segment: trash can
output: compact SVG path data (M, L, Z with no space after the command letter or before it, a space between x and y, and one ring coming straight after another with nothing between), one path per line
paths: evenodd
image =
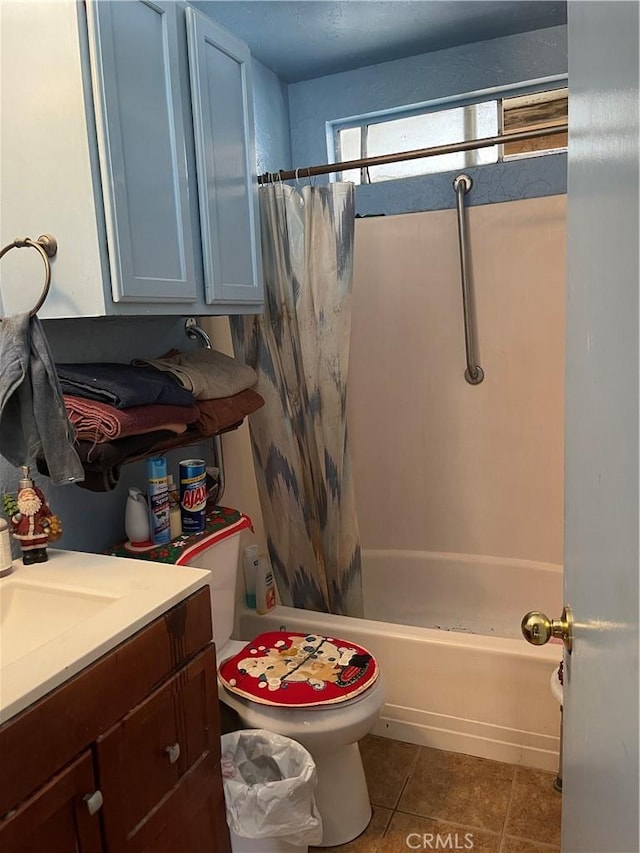
M322 822L316 806L314 793L317 782L315 763L307 750L294 740L262 729L236 731L223 735L221 741L221 761L227 820L231 835L232 853L306 853L308 846L321 843L322 838Z

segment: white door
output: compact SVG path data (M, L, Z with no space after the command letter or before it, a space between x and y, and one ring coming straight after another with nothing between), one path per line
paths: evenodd
M568 202L568 298L566 388L566 476L565 601L572 606L575 620L573 653L567 658L564 694L563 853L639 853L638 830L638 296L639 273L638 160L638 2L583 2L568 0L570 115Z

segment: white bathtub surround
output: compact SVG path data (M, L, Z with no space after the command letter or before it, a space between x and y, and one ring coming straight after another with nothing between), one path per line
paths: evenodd
M549 688L549 676L562 658L562 645L531 647L518 633L523 612L536 607L559 613L562 589L562 567L545 564L434 554L363 552L365 605L374 613L417 620L421 614L427 623L442 628L411 626L373 619L354 619L278 606L265 617L241 608L238 625L242 637L249 639L266 630L281 629L318 632L327 636L344 636L368 649L376 658L385 681L385 706L371 733L417 744L555 771L558 765L560 712ZM461 625L460 614L470 620Z
M356 615L362 612L360 545L346 423L346 389L350 346L354 227L354 184L341 182L298 189L278 182L260 189L265 297L265 316L248 316L232 320L235 351L258 371L257 391L263 396L266 405L251 417L250 426L258 489L271 560L283 601L291 604Z
M476 346L486 379L474 388L464 381L465 360L456 211L450 210L357 219L356 224L352 335L349 377L348 420L362 547L497 555L553 563L563 561L564 359L566 250L566 199L565 195L469 207L467 218L477 329Z
M364 612L367 619L405 625L521 640L520 622L525 613L535 609L548 613L559 613L562 608L562 583L563 569L561 565L500 557L421 551L367 550L362 551Z

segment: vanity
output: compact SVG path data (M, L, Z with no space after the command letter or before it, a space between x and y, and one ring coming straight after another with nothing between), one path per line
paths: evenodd
M27 567L16 561L14 574L0 581L0 751L0 849L5 853L80 853L104 851L152 851L156 853L230 853L220 769L220 732L208 571L82 553L51 550L49 562Z

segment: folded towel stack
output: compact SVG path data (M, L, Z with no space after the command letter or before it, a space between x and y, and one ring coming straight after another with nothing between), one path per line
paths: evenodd
M188 424L198 420L199 413L196 406L147 405L121 409L93 400L85 400L79 397L64 394L64 402L71 422L75 429L76 437L80 440L87 440L99 443L129 436L138 435L162 430L177 434L185 433Z
M258 379L254 369L212 349L186 353L173 350L156 360L137 360L131 364L105 363L56 365L68 417L75 430L76 447L85 470L85 488L95 491L107 491L118 485L120 465L200 440L238 427L245 417L264 405L263 397L251 389ZM41 458L37 464L41 473L48 473L48 466Z
M83 363L79 364L55 364L63 394L70 395L100 402L119 409L156 404L176 406L192 406L194 402L194 395L173 380L166 374L157 370L151 371L127 364L115 363Z
M192 393L196 400L211 400L233 396L255 385L257 381L257 373L250 367L229 356L212 349L202 349L186 353L175 350L156 360L134 360L133 364L141 367L150 366L171 375L184 389Z

